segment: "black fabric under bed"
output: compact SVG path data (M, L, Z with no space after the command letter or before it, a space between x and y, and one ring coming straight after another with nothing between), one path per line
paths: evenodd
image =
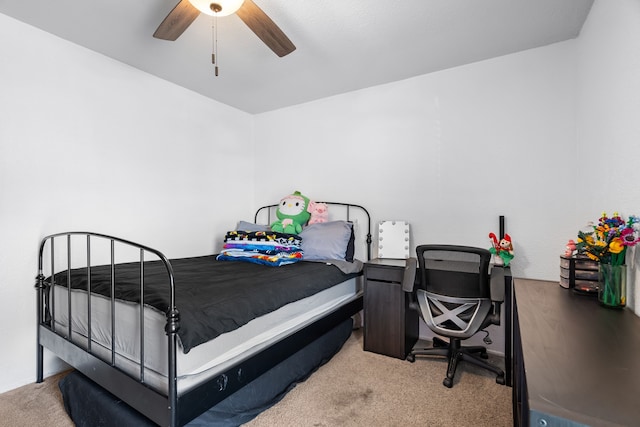
M338 267L315 262L299 262L278 267L267 266L243 262L219 261L213 255L170 260L174 272L176 305L180 314L180 327L178 334L185 354L192 348L222 334L236 329L254 319L290 303L305 298L359 274L344 274ZM149 261L144 263L144 286L145 303L163 312L167 312L169 305L169 288L166 270L161 261ZM115 268L115 298L135 302L140 302L140 262L117 264ZM111 265L91 267L91 291L111 297ZM71 269L70 282L73 289L87 289L87 268ZM67 286L68 280L67 270L55 275L56 284Z
M264 374L213 407L186 425L189 426L216 426L225 427L238 426L249 421L282 399L296 384L303 381L338 352L351 334L353 325L352 319L348 319L339 325L268 371ZM77 371L74 371L60 381L59 386L63 396L66 411L77 427L140 427L155 426L152 422Z

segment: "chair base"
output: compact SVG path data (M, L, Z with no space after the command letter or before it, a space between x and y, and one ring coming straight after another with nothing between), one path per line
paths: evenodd
M417 348L412 350L406 358L409 361L413 363L416 355L431 355L444 356L448 358L448 366L446 376L442 384L449 388L453 387L453 381L459 361L465 361L486 369L496 374L496 383L503 385L505 384L505 375L503 370L498 367L483 360L488 358L486 348L482 346L462 346L460 339L452 338L449 343L439 338L434 337L433 342L433 347L429 348Z

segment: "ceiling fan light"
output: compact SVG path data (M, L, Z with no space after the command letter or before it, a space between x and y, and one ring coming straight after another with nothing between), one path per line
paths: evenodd
M213 16L225 16L230 15L234 13L241 7L245 0L189 0L191 4L203 13ZM211 7L212 3L221 6L221 10L217 13L214 12Z

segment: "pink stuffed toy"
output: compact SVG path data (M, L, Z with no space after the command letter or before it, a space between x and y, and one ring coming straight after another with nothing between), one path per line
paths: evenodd
M569 240L567 243L565 253L564 252L565 257L569 257L573 256L577 248L576 244L574 240Z
M308 211L312 214L308 223L310 225L316 223L323 223L328 221L328 206L324 203L320 203L311 201L309 204Z

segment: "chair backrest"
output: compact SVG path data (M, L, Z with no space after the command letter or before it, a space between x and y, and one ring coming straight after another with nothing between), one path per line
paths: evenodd
M416 295L422 316L428 327L437 333L447 336L464 339L474 335L478 330L495 321L489 314L492 305L489 272L491 253L486 249L466 246L446 245L421 245L416 248L421 289L416 290Z
M491 254L487 249L473 247L452 245L421 245L416 248L418 261L421 287L431 293L454 297L471 298L490 298L489 273Z

